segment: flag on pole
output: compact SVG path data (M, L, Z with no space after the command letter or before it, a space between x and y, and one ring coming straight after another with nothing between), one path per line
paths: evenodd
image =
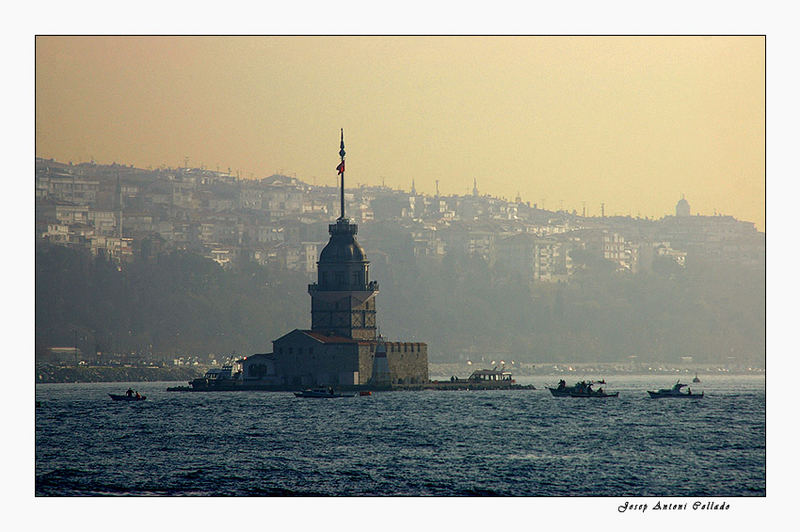
M343 137L343 127L341 130L341 136L340 149L339 154L341 158L341 163L337 167L338 174L341 175L345 172L345 159L344 161L345 154L345 149Z

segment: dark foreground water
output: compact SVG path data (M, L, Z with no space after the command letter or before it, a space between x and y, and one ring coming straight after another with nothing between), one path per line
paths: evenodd
M36 488L36 495L292 495L577 496L765 496L765 386L763 377L702 377L704 382L692 386L694 392L706 391L703 400L650 400L645 390L671 386L670 377L607 377L607 391L620 391L620 397L596 400L551 397L543 385L558 379L543 377L518 379L540 389L520 391L394 392L342 399L299 399L288 393L242 392L194 393L165 392L168 383L130 384L149 398L137 403L112 402L106 393L123 393L129 384L45 384L36 386Z

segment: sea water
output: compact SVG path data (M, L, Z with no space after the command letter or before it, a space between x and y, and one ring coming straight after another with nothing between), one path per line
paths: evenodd
M675 378L654 375L606 377L605 391L621 393L614 399L553 398L543 385L557 383L558 377L522 377L519 383L536 385L537 390L384 392L350 398L306 399L284 392L166 392L171 383L36 384L35 433L35 492L37 496L107 495L370 496L726 496L765 496L765 380L763 376L701 376L703 383L691 384L693 393L705 392L703 399L650 399L645 390L671 387ZM147 396L146 402L112 402L107 393L123 393L130 386Z

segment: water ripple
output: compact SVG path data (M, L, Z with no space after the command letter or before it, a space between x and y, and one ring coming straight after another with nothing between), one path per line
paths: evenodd
M703 400L689 403L650 400L643 390L665 385L619 378L619 400L587 401L551 397L545 390L498 392L389 392L342 400L305 401L287 393L254 393L186 394L165 392L166 383L136 384L149 400L142 404L115 404L104 394L127 388L128 384L36 385L36 399L44 405L36 410L36 496L231 496L763 496L765 492L765 395L763 379L709 383Z

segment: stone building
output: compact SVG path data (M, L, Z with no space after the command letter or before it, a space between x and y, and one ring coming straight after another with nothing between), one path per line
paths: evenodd
M324 385L363 385L368 383L372 375L376 349L378 345L376 296L379 290L378 283L369 279L369 262L363 249L355 239L359 227L344 216L344 146L342 141L341 188L341 216L329 228L330 240L321 252L317 264L317 282L308 285L308 292L311 297L311 329L296 329L273 341L273 353L254 359L250 357L244 361L243 374L251 382L263 371L263 380L276 384L305 386ZM427 344L418 342L385 342L390 377L392 384L418 384L428 381ZM251 369L257 364L266 368Z

